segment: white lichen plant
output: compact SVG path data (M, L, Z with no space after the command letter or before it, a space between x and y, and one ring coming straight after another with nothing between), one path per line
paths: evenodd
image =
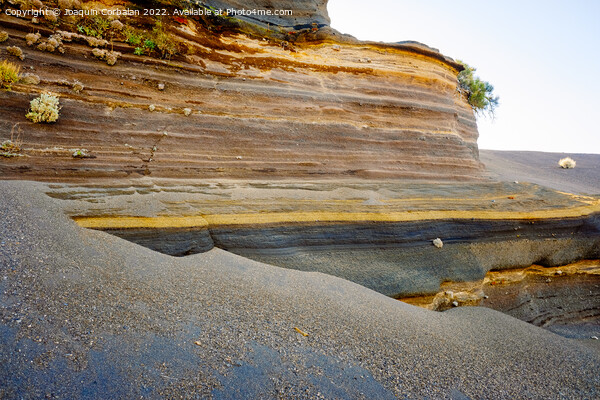
M561 168L566 169L572 169L576 167L576 163L572 158L568 157L560 159L559 163L558 163Z
M25 117L35 123L52 123L58 121L60 108L58 96L48 93L42 93L41 95L30 102L30 110Z

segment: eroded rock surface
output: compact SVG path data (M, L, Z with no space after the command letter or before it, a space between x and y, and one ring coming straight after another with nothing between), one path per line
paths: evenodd
M491 270L531 266L535 263L551 266L559 266L579 260L600 258L600 203L596 197L570 195L530 184L486 183L438 184L375 182L278 182L216 181L196 182L154 181L147 178L118 187L54 185L47 194L66 202L66 210L81 226L103 230L157 251L178 257L208 250L213 246L268 264L306 271L318 271L341 277L393 297L438 293L441 283L480 280ZM431 241L438 237L443 239L444 248L436 248Z
M5 178L56 180L152 176L190 178L276 178L339 177L463 180L481 180L483 168L478 158L477 129L472 110L456 89L459 65L431 49L412 43L389 45L370 43L338 43L331 39L312 39L296 43L254 38L239 33L217 32L200 20L165 20L164 25L180 51L170 61L133 54L136 47L115 40L110 48L122 54L113 67L91 55L92 49L82 40L63 41L64 54L41 51L26 45L26 34L39 30L44 40L58 30L2 14L0 20L10 38L0 46L3 55L7 46L19 45L25 53L25 61L11 60L40 77L39 85L14 84L12 91L1 93L0 128L7 140L13 130L23 142L23 157L0 160L0 170ZM55 124L33 124L25 118L31 100L42 91L52 91L60 96L61 116ZM85 149L91 158L76 159L71 156L76 149ZM80 92L73 89L76 81L84 88ZM307 15L312 7L306 2Z
M330 21L327 10L327 0L303 0L297 1L275 0L253 0L247 1L225 0L210 0L205 3L215 8L239 10L245 10L250 11L249 15L239 14L238 18L245 19L251 22L257 22L264 26L274 25L297 29L308 28L312 28L314 23L317 26L329 25ZM264 12L270 10L273 15L260 15ZM288 10L292 12L291 15L278 15L285 14ZM256 14L251 12L256 10Z
M567 337L582 339L590 339L600 332L600 262L595 259L557 267L535 265L525 268L490 271L482 280L463 282L444 282L441 286L441 290L435 295L400 298L404 302L431 310L442 311L461 306L482 306L497 310L529 323L542 327Z

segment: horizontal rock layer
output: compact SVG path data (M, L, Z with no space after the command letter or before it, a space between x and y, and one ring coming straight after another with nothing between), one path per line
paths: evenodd
M482 300L481 305L495 309L538 326L548 327L553 326L577 325L600 324L600 263L596 261L590 261L554 268L547 268L533 267L523 270L489 273L484 283L484 290L487 297Z
M478 305L494 309L538 326L544 327L564 336L575 338L590 338L590 332L597 331L600 319L600 261L583 261L554 268L535 265L522 269L501 270L489 272L483 280L467 282L444 282L441 286L441 291L435 295L405 298L399 299L405 302L432 310L441 311L464 305Z
M478 159L476 123L470 106L456 91L458 65L438 53L415 45L347 44L320 41L289 46L233 34L216 35L195 22L169 27L171 36L186 48L185 53L169 61L133 55L134 47L115 42L112 47L124 54L112 68L91 56L91 48L80 42L64 42L65 54L42 52L26 46L24 38L27 33L38 29L46 38L52 30L1 14L0 20L11 37L0 46L0 55L6 56L6 46L19 46L24 50L25 60L10 59L25 71L37 74L42 82L38 85L14 84L11 92L3 92L0 113L1 139L9 139L11 130L23 141L23 157L0 160L0 173L6 178L58 180L147 176L201 178L343 177L454 180L481 179L483 168ZM33 124L25 118L31 100L42 91L51 91L60 95L61 117L55 124ZM74 159L71 154L77 149L86 149L93 158ZM71 89L76 80L85 88L78 94Z
M47 194L67 202L66 210L81 226L103 230L163 253L180 256L208 250L214 246L265 263L298 270L322 272L341 277L393 297L437 293L444 281L470 281L482 279L489 270L531 266L535 263L550 266L559 266L582 259L600 259L600 204L595 197L570 195L528 184L449 184L443 185L374 183L252 183L231 181L225 184L214 183L161 186L149 182L120 188L84 187L56 185ZM445 246L439 250L431 243L434 238L441 238Z

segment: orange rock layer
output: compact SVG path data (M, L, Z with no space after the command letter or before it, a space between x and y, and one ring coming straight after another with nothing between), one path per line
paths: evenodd
M4 178L60 180L133 177L143 175L186 178L361 177L460 180L481 179L482 166L478 158L476 121L469 105L456 89L459 65L430 49L415 44L391 45L318 41L294 46L235 34L217 35L203 29L199 22L168 26L170 34L187 52L169 61L133 55L133 47L115 41L113 48L123 53L114 67L92 57L90 47L78 41L64 42L65 54L44 52L25 45L25 34L37 30L46 38L54 31L19 19L0 14L0 21L10 38L0 46L0 57L7 58L6 46L20 46L26 54L23 61L11 56L10 60L41 79L38 85L17 84L0 94L0 140L9 139L11 130L22 139L25 157L0 160L0 172ZM59 94L62 108L59 122L52 124L33 124L25 118L31 100L44 90ZM94 158L76 159L71 156L75 149L86 149ZM80 93L71 89L77 80L85 87Z

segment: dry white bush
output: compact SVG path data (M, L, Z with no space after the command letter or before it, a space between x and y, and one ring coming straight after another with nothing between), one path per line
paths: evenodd
M22 83L28 85L37 85L40 83L40 79L38 75L31 73L26 73L21 76L20 83Z
M39 33L30 33L25 36L25 37L28 46L32 46L37 43L40 39L41 38L41 34Z
M566 169L572 169L576 167L576 162L572 159L569 157L564 158L560 159L558 163L561 168Z
M58 96L48 93L42 93L41 95L30 102L30 111L26 114L26 118L30 119L32 122L37 123L43 122L48 123L56 122L59 117L59 111L60 109Z
M123 29L124 28L124 24L118 20L113 20L110 24L111 28L119 31Z
M8 46L6 49L6 50L9 54L19 58L20 60L24 60L25 57L21 48L16 46Z
M118 57L120 57L122 53L114 51L109 51L105 49L94 48L91 53L96 57L102 60L105 60L107 64L112 66L113 65L117 62Z

